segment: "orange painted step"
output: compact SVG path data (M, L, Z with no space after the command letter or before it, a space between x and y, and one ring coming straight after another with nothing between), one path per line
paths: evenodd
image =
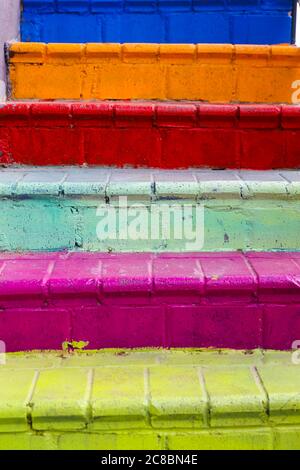
M201 100L213 102L231 102L294 103L298 100L298 80L300 80L300 48L293 46L263 46L184 44L178 45L156 44L65 44L15 43L9 47L9 70L12 99L150 99Z

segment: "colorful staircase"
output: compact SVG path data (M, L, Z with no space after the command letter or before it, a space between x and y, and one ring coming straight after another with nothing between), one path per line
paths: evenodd
M292 45L295 1L187 1L23 0L20 42L6 43L7 100L0 105L0 449L165 449L300 449L299 355L300 333L300 109L296 103L300 77L300 49Z

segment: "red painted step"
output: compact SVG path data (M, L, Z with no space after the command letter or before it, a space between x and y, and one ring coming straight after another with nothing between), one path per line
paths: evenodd
M27 164L34 165L89 164L122 166L126 165L151 167L172 168L202 167L225 168L262 169L300 168L300 106L250 105L215 105L195 103L116 102L99 102L62 103L58 102L17 102L0 105L0 164Z

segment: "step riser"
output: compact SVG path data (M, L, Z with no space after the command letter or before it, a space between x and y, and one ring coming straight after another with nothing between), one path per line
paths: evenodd
M89 164L122 166L126 165L168 168L200 167L270 169L275 168L296 168L300 166L300 113L298 108L289 106L217 105L186 104L118 103L108 102L104 103L53 104L35 103L9 103L0 109L0 163L6 164L53 165L74 165Z
M193 254L189 256L177 255L146 255L50 254L22 255L2 254L0 265L0 339L5 342L8 351L16 351L38 349L60 349L64 341L89 341L87 349L108 348L161 347L207 347L245 349L263 348L270 349L291 349L293 341L297 340L300 334L300 255L295 253L251 254Z
M0 449L5 450L98 450L116 451L141 450L147 451L162 450L168 451L177 450L195 451L208 450L214 451L221 450L299 450L299 444L300 428L290 426L287 430L283 427L272 430L267 428L253 428L233 430L229 429L225 430L221 429L201 431L168 431L162 430L146 432L132 430L128 432L117 431L112 433L103 431L96 433L91 432L85 433L81 431L71 432L39 433L30 432L22 433L6 433L0 434Z
M39 308L20 307L23 299L19 299L19 309L4 308L0 315L0 337L5 343L8 352L36 350L61 350L64 342L81 341L87 342L86 349L151 347L200 348L212 347L216 348L251 349L258 348L280 350L289 350L300 335L300 303L276 305L271 303L267 306L247 305L235 305L230 302L224 305L192 306L181 304L182 300L178 295L172 304L170 299L167 306L162 305L128 306L124 299L124 306L110 304L96 307L82 306L81 300L71 306L62 300L59 307ZM137 302L149 302L149 298L138 297ZM24 303L36 303L26 299ZM187 295L182 299L187 302Z
M299 203L300 191L299 172L288 171L276 172L184 171L176 172L141 170L124 170L57 168L47 167L40 169L30 167L25 170L20 168L0 172L1 213L0 228L0 251L57 251L62 250L105 251L184 251L277 250L300 251L300 216Z
M137 239L130 235L124 237L117 228L116 235L103 238L104 223L102 217L98 216L99 198L84 198L49 197L37 198L25 195L24 199L11 198L3 200L1 204L0 237L0 251L24 251L28 250L43 251L67 250L102 251L193 251L197 249L205 251L254 250L282 250L295 251L300 250L300 218L299 201L238 201L227 199L204 202L204 232L202 232L201 215L192 214L193 227L192 240L183 234L182 239L176 239L172 232L169 239L167 235L163 240L155 235L155 239L151 239L149 235L141 235L142 239ZM146 212L141 213L141 227L147 227L150 219L150 206L146 204L142 207ZM202 212L202 206L198 205L188 200L189 207ZM119 218L119 212L114 210L113 206L105 204L105 212L107 207L113 210L113 217ZM199 229L199 239L195 238L196 225ZM163 227L161 222L158 226L161 234ZM184 206L179 206L182 215L184 212ZM169 201L171 210L174 205L173 201ZM185 226L181 215L183 232ZM96 235L99 228L100 236ZM181 203L178 199L176 206Z
M254 46L208 45L110 44L65 44L15 43L9 47L9 64L11 99L159 99L163 100L172 99L236 102L291 103L298 97L297 82L300 71L300 49L292 46Z
M41 1L35 2L24 0L21 28L21 33L23 41L70 42L154 42L180 43L185 42L263 44L289 43L291 39L292 18L288 15L292 8L292 0L267 2L244 1L240 2L196 2L179 0L174 2L144 0L139 2L129 2L121 0L117 2L97 1L67 2Z

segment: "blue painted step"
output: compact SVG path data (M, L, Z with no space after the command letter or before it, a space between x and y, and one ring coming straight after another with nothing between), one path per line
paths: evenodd
M23 10L21 26L22 41L65 42L150 42L173 43L221 43L264 44L290 43L292 35L292 16L293 0L23 0Z

